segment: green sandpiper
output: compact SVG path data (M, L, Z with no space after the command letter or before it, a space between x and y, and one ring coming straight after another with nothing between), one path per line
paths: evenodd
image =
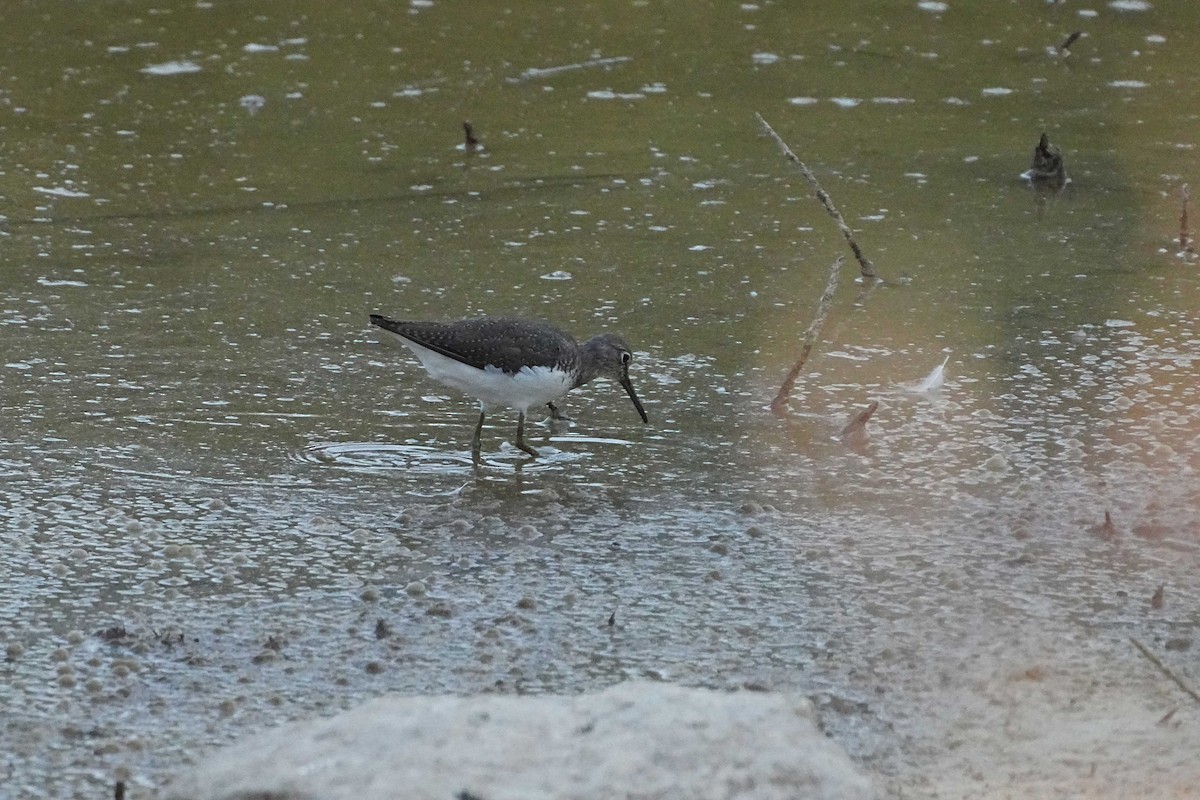
M599 334L580 344L564 330L545 322L505 317L488 317L450 322L398 321L373 313L369 320L411 350L432 378L479 400L481 413L472 438L472 453L478 458L483 423L487 412L494 407L506 407L518 411L516 447L535 457L539 454L524 442L524 420L529 409L545 404L555 413L552 401L600 376L614 379L624 388L645 424L649 420L627 374L633 351L621 336L611 333Z

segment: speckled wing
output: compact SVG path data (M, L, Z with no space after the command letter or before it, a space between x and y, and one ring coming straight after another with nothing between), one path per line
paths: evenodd
M371 323L452 359L479 369L491 366L513 375L523 367L543 366L571 371L578 357L575 341L568 333L548 324L513 318L486 318L463 320L452 323L397 321L378 315L371 315Z

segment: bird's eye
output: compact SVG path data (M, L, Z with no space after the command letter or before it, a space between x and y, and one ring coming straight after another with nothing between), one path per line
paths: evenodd
M623 365L627 365L631 361L632 355L628 352L621 352L621 361Z

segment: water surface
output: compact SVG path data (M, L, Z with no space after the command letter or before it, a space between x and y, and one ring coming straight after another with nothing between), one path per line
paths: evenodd
M323 3L45 4L6 12L0 86L0 297L4 610L2 777L15 796L96 797L122 776L143 796L204 749L273 723L339 709L384 692L576 692L639 676L703 686L796 688L816 699L829 732L894 794L932 794L926 772L960 773L975 792L1012 773L1003 757L979 761L966 743L1004 726L978 705L987 679L1042 667L1088 703L1120 687L1142 701L1161 678L1127 642L1134 635L1195 681L1197 626L1197 264L1178 244L1179 188L1198 174L1189 2L1159 2L1143 12L1012 1L978 7L848 2L815 15L786 3L691 3L686 12L651 3L465 4L438 1L335 9ZM652 421L644 427L620 388L600 381L566 398L574 426L534 427L530 442L547 454L531 463L511 448L515 419L490 416L479 469L468 458L475 405L427 379L413 359L376 341L368 313L439 320L492 312L547 318L581 336L617 329L637 350L631 374ZM760 111L828 189L888 283L868 289L849 267L785 420L767 411L844 242L803 179L760 131ZM1070 184L1041 195L1019 178L1042 131L1064 149ZM1126 769L1187 777L1173 758L1196 743L1186 727ZM847 446L839 430L870 401L880 401L866 444ZM944 386L930 393L911 388L947 358ZM467 153L460 125L469 118L486 149ZM1050 51L1075 29L1086 32L1066 58ZM1169 685L1144 714L1169 711Z

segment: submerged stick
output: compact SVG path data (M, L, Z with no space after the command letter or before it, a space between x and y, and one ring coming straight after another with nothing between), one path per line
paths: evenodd
M1061 56L1065 57L1070 55L1070 47L1083 35L1082 31L1074 31L1059 45L1058 50Z
M865 426L880 406L878 401L872 401L865 409L857 413L841 431L840 437L843 442L852 447L861 447L867 444L869 436Z
M632 56L616 56L612 57L602 57L590 59L585 61L544 68L528 68L515 78L511 77L507 79L510 83L516 83L531 79L548 77L571 71L600 67L608 67L632 61Z
M830 197L804 162L799 159L790 148L762 116L756 112L758 121L775 142L785 157L797 167L812 188L830 216L834 219L860 265L861 276L865 279L876 279L877 275L873 264L866 258L846 223Z
M1190 198L1190 190L1188 184L1184 184L1181 189L1181 203L1180 230L1179 239L1181 252L1186 253L1193 252L1190 243L1190 232L1188 228L1188 206Z
M789 372L771 404L771 411L777 415L786 414L786 406L797 379L807 360L817 337L829 312L838 283L840 269L844 262L844 256L838 256L836 260L831 264L825 290L819 301L817 313L805 333L801 353Z
M482 149L482 144L474 134L473 127L470 121L464 121L462 124L465 136L464 149L466 153L472 153Z
M1169 668L1153 653L1143 644L1137 638L1129 637L1132 644L1153 664L1165 675L1175 683L1196 702L1200 703L1200 694L1196 690L1192 688Z

